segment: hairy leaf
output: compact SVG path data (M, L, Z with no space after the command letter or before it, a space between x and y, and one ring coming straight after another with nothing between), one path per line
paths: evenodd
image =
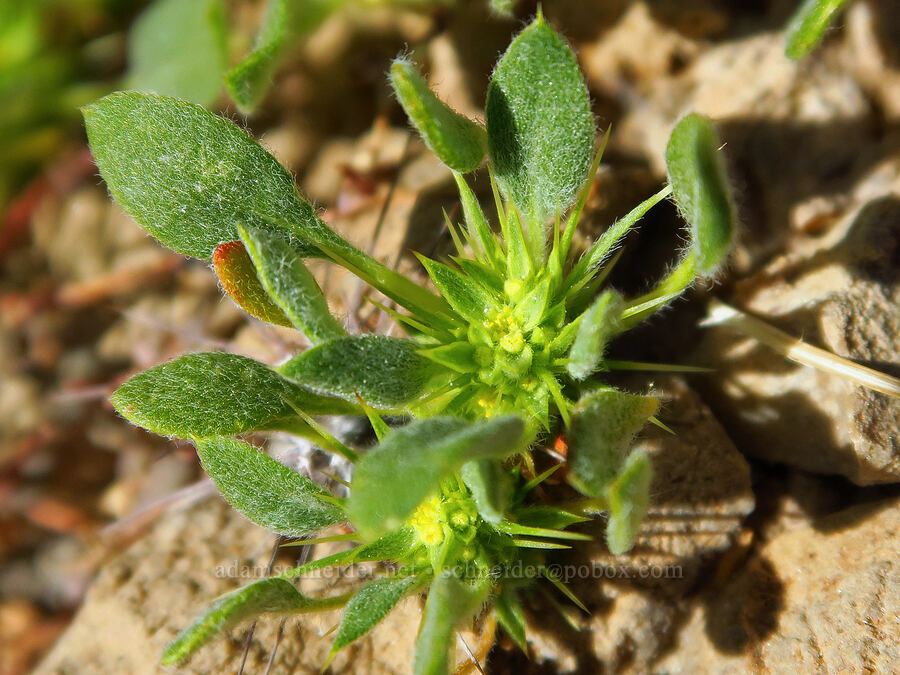
M164 244L179 252L208 259L218 244L239 239L238 222L248 228L279 229L293 233L394 300L439 327L453 326L444 301L350 245L318 218L312 206L300 197L291 176L271 155L234 124L191 103L168 97L122 92L107 95L83 109L88 137L97 165L114 198L143 227Z
M111 400L117 411L132 423L159 434L184 438L198 438L233 435L258 429L289 428L298 420L294 406L311 415L354 413L358 407L345 401L315 394L286 379L269 367L250 358L226 353L197 353L187 355L154 367L129 379L112 394Z
M260 282L252 259L241 240L218 245L213 254L213 267L225 292L243 309L251 315L269 323L289 327L293 325L284 312L275 302Z
M325 298L318 284L296 252L296 247L290 238L286 239L284 233L267 231L238 225L238 230L256 269L260 281L267 292L296 328L301 330L313 344L344 336L346 332L330 312Z
M208 258L220 243L238 240L237 223L265 229L273 226L264 214L276 214L283 221L301 224L317 222L313 208L298 196L292 177L271 155L234 124L193 104L170 97L118 91L83 108L89 142L99 169L112 195L135 220L162 243L178 252L200 258Z
M308 562L283 574L284 578L294 578L321 569L364 562L379 561L393 561L400 560L408 556L415 547L420 545L414 531L407 527L392 532L368 544L362 545Z
M698 114L690 114L681 119L672 131L666 150L666 164L670 182L680 210L691 227L692 243L697 270L701 274L712 275L726 258L731 248L735 227L735 208L720 149L721 143L714 127L706 117Z
M284 375L315 391L354 401L360 396L371 406L381 409L399 409L413 402L422 395L430 378L443 369L418 354L419 346L411 340L374 335L363 335L335 339L317 346L297 356L279 368Z
M162 664L168 666L180 663L206 642L220 632L231 628L243 621L267 613L301 613L330 610L342 606L349 596L341 596L317 599L304 596L289 581L279 578L269 578L259 580L219 598L208 611L175 638L164 650Z
M436 347L425 349L421 349L418 353L428 359L453 370L462 373L475 371L478 367L475 357L475 347L469 342L454 342Z
M206 106L214 102L222 87L222 76L227 64L225 10L223 0L156 0L135 20L128 42L129 60L128 87L143 91L173 96Z
M521 448L525 426L518 416L508 415L474 422L448 417L435 417L417 420L397 430L363 456L355 468L351 493L347 506L353 524L365 536L374 537L399 526L427 496L437 488L441 480L459 469L466 462L478 459L502 458Z
M274 72L281 58L293 40L298 40L316 29L330 14L346 4L349 0L269 0L264 18L256 37L253 50L225 74L225 83L229 94L243 113L251 113L263 99L272 83Z
M407 60L401 58L394 61L390 71L390 80L397 97L411 121L434 154L452 170L462 173L473 171L478 167L485 154L485 133L482 127L452 109L439 99L429 87L415 66Z
M469 462L463 465L460 474L464 482L471 492L480 514L487 522L498 523L504 518L508 507L512 500L513 486L509 472L505 470L499 461L491 459L482 459Z
M494 607L500 624L524 653L528 654L526 634L525 616L520 602L514 591L506 588L495 598Z
M392 576L375 580L365 585L353 596L344 609L334 642L331 649L332 655L364 635L379 623L395 606L403 597L422 585L425 581L425 577L411 576Z
M622 218L609 227L582 257L571 271L562 285L562 289L566 292L567 298L571 298L593 278L611 252L621 241L624 237L650 209L671 193L671 189L667 187L640 203Z
M529 293L516 304L514 314L520 323L522 331L530 331L545 319L547 315L547 307L550 295L551 280L548 276L541 280Z
M497 309L496 297L466 276L451 267L422 256L417 256L444 298L460 315L472 321L483 322L489 309Z
M579 514L572 513L563 509L549 506L526 506L517 508L514 512L518 523L527 526L548 529L564 529L576 523L585 522L589 519Z
M606 532L607 545L612 554L620 555L630 550L634 543L649 502L649 491L652 479L652 466L650 458L643 451L636 451L628 457L622 470L606 491L606 496L609 506L609 519Z
M587 176L594 142L594 124L587 91L575 55L563 39L540 16L513 41L497 65L488 90L486 113L489 151L498 182L506 195L525 215L527 225L532 229L541 226L547 215L569 207Z
M477 585L472 585L459 579L450 572L446 572L435 579L429 592L416 644L413 668L414 675L447 675L450 671L451 649L455 643L455 630L458 625L477 611L487 595L488 585L482 581Z
M604 388L584 396L576 405L570 426L568 461L570 472L569 481L582 493L592 496L599 496L620 470L630 448L633 437L656 411L660 403L655 397L630 394L608 388Z
M785 51L787 57L794 60L798 60L809 54L820 42L836 14L847 0L805 0L790 20L787 27L788 32Z
M287 467L242 441L225 438L211 438L196 441L198 455L204 468L228 503L250 520L276 533L291 536L299 536L315 532L329 525L346 520L343 510L334 504L332 496L312 481Z
M465 179L461 174L454 172L454 178L457 184L464 216L470 237L477 242L487 259L495 265L501 259L496 240L493 234L482 209L477 199Z
M272 74L289 36L291 4L290 0L269 0L263 22L257 35L253 51L227 72L225 76L225 83L230 96L242 111L251 112L264 96L271 82ZM314 4L319 4L314 0L305 0Z
M613 290L605 290L594 302L582 317L568 358L567 369L570 375L577 380L583 380L596 371L602 359L608 342L619 330L619 322L625 303L621 295Z

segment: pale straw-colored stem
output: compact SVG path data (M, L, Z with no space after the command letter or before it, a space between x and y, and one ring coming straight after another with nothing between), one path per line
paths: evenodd
M857 384L887 395L900 398L900 379L873 369L804 342L778 329L762 320L713 298L710 303L707 317L699 324L703 326L727 326L739 331L769 347L785 357L802 365L840 376Z

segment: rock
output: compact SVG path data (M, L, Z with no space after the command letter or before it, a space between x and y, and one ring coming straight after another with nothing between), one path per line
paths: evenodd
M41 675L125 673L141 674L166 672L157 665L164 646L219 595L264 574L274 540L273 535L242 518L217 497L183 511L167 514L147 535L105 566L72 624L35 672ZM333 662L330 673L405 673L408 669L420 613L418 598L411 598L401 603L377 629L343 652ZM332 613L288 619L270 672L274 675L295 672L317 672L325 662L332 638L324 634L338 621L338 614ZM178 673L234 673L239 669L246 629L244 625L202 647ZM277 635L279 619L268 617L259 620L251 640L245 673L263 673ZM347 579L323 577L304 581L304 590L311 590L307 584L330 587L347 583Z
M673 651L656 664L652 672L672 674L685 673L783 672L858 673L894 672L900 660L900 518L897 499L852 508L775 537L753 556L742 572L723 587L716 588L704 594L705 606L696 607L679 633Z
M714 44L692 39L666 25L642 3L635 3L603 39L583 49L585 67L592 87L626 109L621 120L615 119L611 150L643 157L660 181L665 177L664 152L671 129L679 118L690 112L704 113L717 123L736 190L744 231L732 269L746 274L779 250L790 233L789 225L796 203L820 195L848 192L857 178L879 160L890 156L895 142L886 143L876 97L886 88L874 87L893 72L877 54L862 53L860 45L865 43L865 26L828 43L817 56L796 63L784 57L784 34L779 29Z
M839 377L788 362L782 356L727 328L711 328L699 347L698 360L717 371L704 382L710 403L745 453L770 461L787 463L814 472L843 475L860 485L900 481L900 401L856 385ZM896 375L900 337L900 162L895 160L879 167L857 187L850 206L824 238L796 237L791 251L777 258L757 274L737 284L731 303L810 343Z

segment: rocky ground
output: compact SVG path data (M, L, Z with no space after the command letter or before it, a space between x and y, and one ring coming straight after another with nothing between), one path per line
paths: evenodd
M695 109L717 120L739 199L743 232L733 263L716 285L699 289L612 350L620 357L710 366L710 375L632 379L635 388L655 387L665 401L660 417L677 435L650 428L640 438L657 465L651 511L634 551L614 560L599 543L558 561L592 573L570 581L590 617L550 594L533 599L528 659L502 638L486 658L487 672L548 673L891 672L900 661L900 460L899 401L794 364L729 328L698 329L708 299L715 295L821 347L900 376L900 11L886 0L853 1L820 50L799 65L783 59L783 25L795 2L776 0L732 8L711 0L652 2L544 2L544 13L577 46L601 126L613 123L613 137L589 204L589 224L597 233L664 181L661 151L677 117ZM127 375L188 350L227 348L274 364L303 343L299 336L246 319L219 291L210 270L161 249L109 201L85 153L56 158L49 187L28 205L26 235L0 254L0 673L25 673L41 658L38 673L155 673L159 650L211 600L269 563L274 538L227 509L203 480L192 450L133 429L117 418L104 398ZM262 112L247 123L291 170L330 223L379 257L416 270L402 252L446 247L439 211L455 207L453 180L410 133L383 80L390 57L410 48L447 101L477 116L491 65L521 22L489 17L481 3L468 2L451 11L360 10L330 19L284 67ZM278 673L319 671L334 617L260 621L249 638L245 627L202 649L184 672L237 672L247 643L246 673ZM421 605L414 597L331 667L333 672L402 673L407 669ZM635 293L669 264L679 241L673 208L658 207L626 248L612 282ZM336 309L363 325L376 328L353 279L324 268L316 270ZM383 227L375 227L393 185ZM479 655L477 634L465 639Z

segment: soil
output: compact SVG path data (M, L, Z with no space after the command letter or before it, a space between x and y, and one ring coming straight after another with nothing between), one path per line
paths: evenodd
M727 328L699 329L708 298L717 296L821 347L900 376L900 10L888 0L852 0L817 52L797 65L783 58L783 26L797 2L722 3L709 0L592 3L546 0L543 13L574 45L585 70L599 126L614 131L586 211L587 233L594 236L665 180L662 153L670 128L683 113L696 110L716 120L739 199L741 241L728 269L611 348L615 358L711 366L711 374L624 380L638 391L654 387L666 400L660 417L677 435L649 428L640 439L657 463L650 516L633 553L615 560L598 543L558 562L591 572L571 583L592 614L585 615L553 594L536 594L531 606L528 658L502 636L490 652L471 631L463 635L489 673L647 673L798 672L890 672L899 662L900 402L788 362ZM152 673L163 645L213 598L241 580L214 570L236 561L265 568L275 539L225 507L201 474L192 447L137 430L118 418L105 398L128 375L186 351L223 348L274 364L305 345L302 335L250 320L220 293L210 269L162 249L109 200L79 136L73 138L7 209L4 228L15 219L17 236L0 238L0 673ZM291 171L331 225L382 259L418 275L410 250L439 254L449 246L440 211L458 209L452 178L410 131L383 75L396 54L410 50L445 100L477 118L493 62L536 5L520 2L514 19L492 16L481 1L421 9L357 8L333 16L285 62L261 111L244 122ZM316 672L324 661L333 616L314 620L261 620L248 639L247 625L202 649L185 672L238 672L247 642L246 673L271 673ZM628 294L641 292L670 265L681 242L677 213L663 203L629 240L610 282ZM331 672L406 673L421 606L413 597L392 613L385 625L333 663ZM390 324L367 304L355 279L323 265L315 270L334 308L353 326L385 331ZM259 3L233 0L250 21Z

